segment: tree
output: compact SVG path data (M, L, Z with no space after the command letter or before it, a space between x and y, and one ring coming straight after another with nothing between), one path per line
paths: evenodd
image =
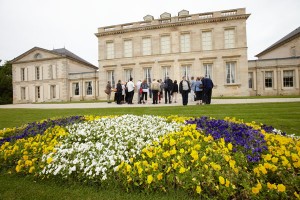
M13 96L12 77L12 64L7 61L4 65L0 66L0 104L9 104L13 103Z

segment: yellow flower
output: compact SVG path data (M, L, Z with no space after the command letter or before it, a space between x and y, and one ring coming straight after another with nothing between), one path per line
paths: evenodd
M221 176L219 176L219 180L220 184L224 185L225 183L225 179Z
M48 158L47 159L47 163L49 164L54 160L52 159L54 158L50 157Z
M204 156L202 156L201 161L204 162L208 159L207 158L204 154Z
M175 155L177 151L175 150L177 149L172 149L171 151L170 149L170 154L173 155Z
M226 183L225 186L228 187L229 187L230 183L230 181L226 179Z
M24 161L28 160L28 156L26 155L23 156Z
M194 150L193 149L190 155L193 157L194 160L198 160L199 156L198 158L198 152Z
M169 142L170 146L172 146L176 144L176 140L175 140L172 138L170 138L170 144Z
M181 155L182 154L186 151L182 148L180 150Z
M278 158L276 157L272 157L272 161L275 165L278 161Z
M169 151L167 151L163 153L163 157L165 158L170 157L170 155Z
M277 187L278 191L281 192L285 192L286 188L283 184L278 184Z
M259 189L255 187L252 187L252 193L256 194L259 193Z
M267 185L268 188L271 189L277 189L277 188L276 184L272 184L268 182Z
M157 176L157 179L160 180L162 179L163 175L163 173L159 173Z
M151 184L153 180L153 176L152 175L148 175L147 179L147 183L150 184Z
M180 167L179 173L181 173L181 174L186 172L186 169L184 167Z
M126 166L126 171L129 172L131 171L131 166L129 165Z
M35 169L34 165L33 167L32 165L29 170L29 173L32 173Z
M17 165L15 169L17 171L15 172L20 172L21 168L21 166Z
M231 152L233 146L232 145L231 143L228 143L228 148Z
M295 190L294 194L298 200L299 198L300 200L300 196Z
M197 186L196 189L196 193L200 194L202 190L200 186Z

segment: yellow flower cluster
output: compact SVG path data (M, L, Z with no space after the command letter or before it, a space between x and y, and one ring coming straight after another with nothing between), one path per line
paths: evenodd
M21 172L25 173L33 173L44 167L44 165L41 161L42 154L48 154L55 151L54 147L58 144L59 140L58 139L67 135L68 133L62 127L57 126L51 129L47 129L43 135L38 134L35 136L17 140L16 142L7 142L3 144L0 148L0 160L3 164L12 166L12 172L13 168L17 173Z
M234 189L235 185L230 183L239 180L230 180L230 178L225 179L216 175L222 173L226 174L230 177L235 177L235 174L240 170L236 163L232 155L232 144L226 144L223 138L215 142L211 136L207 136L197 130L195 125L188 125L183 127L181 131L175 133L171 133L161 137L159 142L155 142L151 145L143 149L140 158L131 159L130 162L123 162L119 165L117 170L120 176L123 177L123 183L129 187L133 182L137 186L141 186L150 190L155 189L166 191L168 187L175 183L180 186L197 194L202 193L202 183L206 188L210 185L217 190L228 190L227 193ZM214 179L219 181L208 180L206 179L215 173Z

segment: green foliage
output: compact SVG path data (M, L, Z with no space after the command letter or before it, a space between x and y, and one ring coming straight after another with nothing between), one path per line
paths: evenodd
M141 115L145 114L152 115L168 116L171 115L199 117L200 116L210 116L219 119L223 119L226 117L235 117L239 119L242 119L246 122L250 122L254 121L275 127L290 134L299 134L300 120L300 102L290 102L288 103L270 103L248 104L209 105L207 106L190 106L182 107L184 106L150 107L125 107L107 108L75 109L0 109L1 114L0 117L0 129L18 126L31 122L54 117L61 117L75 115L117 115L128 114ZM23 116L21 117L15 117L17 116Z
M11 104L12 102L13 95L12 80L12 64L8 62L7 61L4 65L0 66L0 104Z

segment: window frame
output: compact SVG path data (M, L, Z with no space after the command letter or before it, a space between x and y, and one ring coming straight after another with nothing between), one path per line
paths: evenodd
M86 88L86 95L88 96L93 95L93 88L92 84L93 86L92 81L87 81L85 82Z
M160 38L160 50L161 54L167 54L171 53L171 36L169 35L161 35ZM164 38L168 40L164 41Z
M226 64L225 68L226 84L236 84L236 74L237 62L235 61L227 61ZM229 78L228 76L229 74Z
M115 54L114 41L113 41L109 40L111 41L106 41L106 59L113 59L115 58Z
M152 55L152 44L151 37L143 37L142 40L142 55L145 56Z
M212 35L212 31L210 30L205 30L203 31L202 32L201 36L202 46L202 50L205 51L209 51L213 49L212 47L213 47ZM204 37L207 33L211 33L210 34L210 39L209 40L206 38L209 38L209 37Z
M234 28L226 28L224 31L224 49L229 49L236 48L236 29ZM230 35L230 33L231 32L234 34ZM232 35L232 39L231 37Z
M295 70L283 70L282 83L284 88L293 88L295 84L294 81L295 83ZM289 76L287 77L286 73L287 74L289 72L293 73L292 74L292 76Z
M190 33L181 33L180 36L180 51L183 53L192 51L191 50L191 38Z
M212 75L213 63L203 63L204 73L204 77L212 79ZM210 76L207 76L208 75Z
M133 43L132 39L125 39L123 42L123 55L125 58L129 58L133 57Z
M273 71L265 71L264 74L264 87L267 88L273 88L273 85L274 75Z

